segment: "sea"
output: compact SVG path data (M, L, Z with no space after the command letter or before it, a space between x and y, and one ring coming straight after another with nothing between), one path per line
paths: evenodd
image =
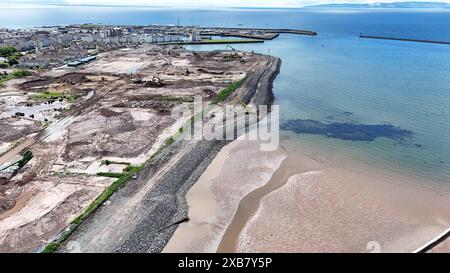
M279 38L260 44L246 44L232 45L237 49L274 55L282 59L281 71L274 84L274 94L281 113L282 141L297 142L300 147L306 147L327 153L344 154L356 162L362 162L376 168L400 173L450 186L450 45L359 38L359 34L444 41L450 41L450 10L374 9L265 9L248 8L204 9L77 6L73 7L53 6L8 6L0 10L0 27L19 28L87 23L148 25L153 24L174 24L205 26L306 29L318 32L316 36L282 34ZM197 45L188 47L193 50L206 50L225 49L225 45Z

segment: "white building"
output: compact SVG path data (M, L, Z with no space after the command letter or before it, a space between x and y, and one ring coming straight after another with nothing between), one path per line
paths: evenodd
M85 35L81 37L81 40L85 42L93 42L94 40L93 36L91 35Z

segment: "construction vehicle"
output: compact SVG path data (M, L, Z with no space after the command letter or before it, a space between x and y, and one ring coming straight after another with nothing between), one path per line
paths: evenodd
M237 50L236 49L228 44L227 45L225 49L226 51L228 48L231 49L233 51Z
M132 78L132 82L136 84L140 84L144 82L143 81L142 78L140 74L136 74L135 77Z
M157 76L153 76L152 80L148 81L145 82L145 86L148 87L161 87L166 85L164 81L160 78Z

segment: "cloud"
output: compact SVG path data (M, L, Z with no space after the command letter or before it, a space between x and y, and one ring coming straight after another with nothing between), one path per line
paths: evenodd
M94 4L117 5L128 5L151 6L179 6L183 7L188 6L209 7L207 6L228 7L278 7L276 6L285 7L296 7L303 6L305 2L310 2L312 1L292 0L279 1L267 0L249 0L245 1L239 0L217 0L213 1L209 0L150 0L152 1L144 0L133 0L129 1L121 0L65 0L66 4L73 5Z
M330 3L365 3L388 2L397 2L412 1L410 0L283 0L279 1L271 0L213 0L215 1L207 0L43 0L7 0L8 2L17 3L31 3L35 4L48 3L55 4L78 5L101 5L146 6L167 6L190 7L301 7L307 5ZM450 2L450 0L419 0L423 1L431 2L435 1Z

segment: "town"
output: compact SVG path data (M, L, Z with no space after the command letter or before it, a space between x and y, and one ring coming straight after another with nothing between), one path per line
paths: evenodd
M113 26L93 24L79 24L81 25L57 26L51 26L23 29L0 29L0 48L15 48L18 52L6 58L4 53L0 59L0 68L6 68L10 65L18 65L24 68L48 68L66 65L77 66L93 59L92 57L99 53L121 48L150 44L182 44L222 43L226 44L263 42L278 37L279 33L289 33L305 35L317 35L311 31L283 29L255 29L233 28L208 28L202 27L170 25L164 26L159 25L141 26Z

